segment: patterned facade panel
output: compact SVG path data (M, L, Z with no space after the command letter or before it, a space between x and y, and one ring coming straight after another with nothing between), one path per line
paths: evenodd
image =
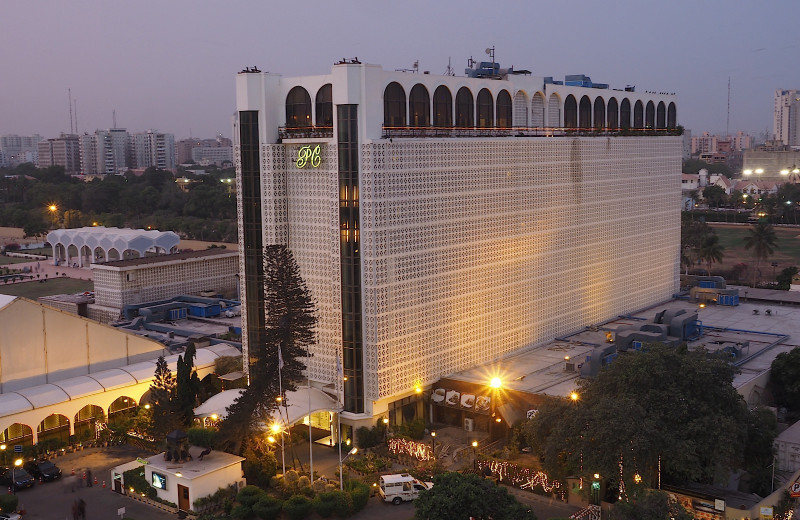
M669 298L677 290L679 235L680 138L603 138L487 140L407 140L364 145L361 193L365 356L368 400L389 397L517 350Z

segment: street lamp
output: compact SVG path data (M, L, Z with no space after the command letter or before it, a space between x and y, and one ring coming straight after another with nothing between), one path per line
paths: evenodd
M281 433L281 444L282 466L284 476L286 472L284 446L283 429L281 425L277 423L273 423L270 427L270 429L274 434ZM275 442L274 437L270 436L268 440L273 443Z
M477 440L473 441L472 440L473 456L473 469L477 471L477 453L478 441Z
M389 418L385 417L381 420L383 421L384 429L384 439L386 443L388 440L388 430Z
M432 453L434 457L434 461L436 457L435 454L435 441L436 433L435 431L431 431L432 445Z
M50 204L47 209L51 212L52 222L52 226L54 230L56 227L56 217L58 208L56 204Z

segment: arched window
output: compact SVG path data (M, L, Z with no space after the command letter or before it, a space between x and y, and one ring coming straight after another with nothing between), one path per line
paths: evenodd
M618 104L616 98L612 97L609 101L607 107L607 127L615 129L620 127L619 123L619 119Z
M450 91L445 85L441 85L434 91L433 108L434 116L433 124L437 127L453 127L453 119L452 115L453 111L452 100L452 96Z
M474 105L472 93L467 87L461 87L457 93L456 100L456 126L462 128L470 128L474 127Z
M406 97L405 92L401 85L395 81L386 86L384 93L384 126L391 127L402 127L406 126Z
M592 107L591 102L587 96L583 96L580 101L579 106L579 127L583 129L590 128L592 127L591 119L592 113Z
M501 90L497 96L497 107L496 111L497 117L497 128L510 128L512 125L512 102L510 94L505 90Z
M645 117L645 127L650 129L655 128L655 106L653 101L649 101L646 106Z
M297 86L289 91L286 100L286 127L307 127L312 126L311 111L311 99L309 94L303 87Z
M674 102L670 102L667 109L667 128L676 128L676 106Z
M625 98L622 102L620 108L620 128L627 129L631 127L631 108L629 99Z
M415 127L425 127L430 126L430 98L427 88L421 84L416 84L411 90L409 96L409 112L410 126Z
M479 91L477 98L477 128L489 128L494 126L494 103L492 94L485 87Z
M595 128L602 128L606 127L605 112L606 109L604 100L598 96L594 102L594 110L593 119Z
M547 112L546 126L552 128L558 128L565 125L565 123L562 119L561 102L560 98L557 94L553 93L549 98ZM572 102L574 105L574 97ZM565 102L565 108L566 106L566 100Z
M657 107L656 124L656 128L661 129L666 128L666 107L663 101L658 103Z
M329 127L333 126L332 84L324 84L318 91L316 95L315 105L316 113L316 126Z
M524 91L518 91L513 98L513 126L525 128L529 127L529 116L528 97Z
M540 128L545 126L545 104L544 97L541 92L536 92L532 98L531 107L531 115L532 113L531 124L532 127Z
M639 129L644 128L643 107L641 100L637 100L634 106L634 117L633 128Z
M578 124L578 116L577 103L575 97L571 94L565 99L564 106L564 127L569 128L577 128Z

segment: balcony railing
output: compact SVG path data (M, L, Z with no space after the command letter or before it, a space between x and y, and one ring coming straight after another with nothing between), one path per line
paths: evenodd
M279 138L284 139L313 138L329 138L333 137L333 126L305 126L303 127L279 127Z
M469 128L447 127L395 127L383 126L383 138L453 138L476 137L551 137L574 136L649 136L682 135L683 127L658 129L648 128L606 128L524 127L502 128Z

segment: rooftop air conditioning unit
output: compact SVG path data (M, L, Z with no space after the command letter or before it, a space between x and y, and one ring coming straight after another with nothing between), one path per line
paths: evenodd
M474 419L470 418L464 418L464 430L468 432L472 432L474 429Z

